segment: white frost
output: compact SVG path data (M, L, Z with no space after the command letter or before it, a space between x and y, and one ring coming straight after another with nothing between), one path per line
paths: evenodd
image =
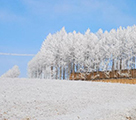
M116 84L110 83L99 83L83 81L68 81L54 80L32 79L18 79L20 78L12 79L8 79L2 78L4 79L0 79L0 119L2 120L6 119L7 120L23 120L30 117L30 120L129 120L125 117L130 117L134 120L136 119L136 85L119 84L115 83Z
M18 66L16 64L14 67L10 69L5 73L0 77L2 78L16 78L20 75L20 71Z

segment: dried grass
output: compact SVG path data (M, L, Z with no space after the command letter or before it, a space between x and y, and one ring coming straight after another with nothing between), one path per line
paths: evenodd
M95 82L104 82L117 83L130 84L136 84L136 79L105 79L101 80L92 80Z

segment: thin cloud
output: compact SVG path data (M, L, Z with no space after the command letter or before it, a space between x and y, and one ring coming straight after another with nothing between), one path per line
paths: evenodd
M129 7L125 2L121 1L123 0L114 1L114 4L107 0L100 1L98 0L86 0L81 2L83 6L84 10L80 11L82 12L82 15L84 11L88 12L88 14L89 12L91 17L91 14L95 14L100 17L99 18L99 19L104 21L108 23L106 24L110 24L111 23L118 26L118 25L122 25L123 26L127 24L131 24L135 23L136 18L132 16L131 16L127 13L123 11L130 8ZM121 7L120 5L121 3Z
M76 6L70 3L71 2L59 1L60 0L56 1L51 2L53 1L48 2L43 0L36 1L38 0L23 0L23 4L26 5L27 9L34 14L42 15L53 14L55 15L58 14L56 15L60 14L62 15L64 13L68 13L73 12L74 6Z
M9 22L14 22L12 21L16 22L20 22L25 20L25 18L23 17L10 12L7 10L0 10L0 21Z
M38 12L38 14L42 14L48 12L49 9L52 10L52 4L51 6L48 2L44 1L40 1L40 0L39 1L33 0L23 0L23 4L26 6L29 11L37 14Z
M23 54L11 53L0 53L0 55L3 55L6 56L4 55L8 56L6 55L10 56L8 55L13 56L35 56L35 54Z
M104 21L109 24L111 23L117 26L122 25L124 26L126 24L135 23L136 18L133 18L135 17L129 15L128 13L124 12L124 9L129 9L128 5L124 2L121 0L116 1L118 0L112 1L106 0L100 1L102 0L68 0L70 1L64 0L59 0L55 1L49 0L51 1L39 0L23 0L23 2L27 7L29 11L38 16L44 17L48 17L46 16L53 18L53 19L57 17L64 17L65 19L65 15L68 18L73 17L80 16L86 19L93 19L97 21L95 22ZM121 6L119 5L120 3L121 5Z

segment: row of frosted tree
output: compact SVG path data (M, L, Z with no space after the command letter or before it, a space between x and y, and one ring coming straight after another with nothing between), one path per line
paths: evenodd
M28 74L29 78L34 78L55 79L69 79L69 76L73 73L86 73L86 74L95 72L102 71L107 74L109 71L113 71L117 70L120 75L122 70L128 70L128 73L125 73L127 77L129 70L134 69L135 69L136 60L135 62L136 52L136 27L134 24L134 26L125 28L119 27L117 30L113 29L108 32L109 31L104 31L100 29L95 33L90 32L90 28L89 30L88 28L84 35L79 32L74 31L69 33L66 32L64 27L58 32L54 34L49 34L43 43L40 50L37 54L28 64Z

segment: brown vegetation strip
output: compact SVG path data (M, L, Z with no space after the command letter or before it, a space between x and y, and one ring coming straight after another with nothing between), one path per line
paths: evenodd
M136 84L136 79L104 79L102 80L93 80L91 81L98 82L104 82L117 83L130 84Z

